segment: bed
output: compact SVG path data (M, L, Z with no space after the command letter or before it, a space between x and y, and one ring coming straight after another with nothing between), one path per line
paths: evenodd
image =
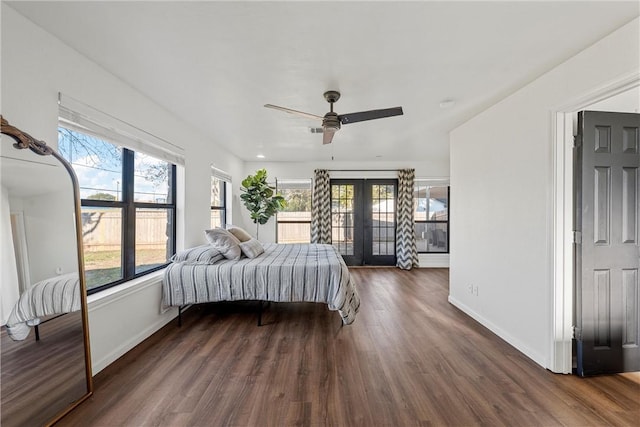
M252 300L271 302L307 302L326 303L329 309L338 311L345 326L354 322L360 305L360 301L356 286L342 257L332 245L322 244L285 244L265 243L263 254L250 258L229 259L215 256L215 250L205 245L193 248L191 256L183 256L169 265L165 271L163 283L163 305L167 307L210 302Z
M8 335L15 341L20 341L26 339L32 327L37 327L41 322L41 318L48 316L64 314L81 310L81 297L79 289L79 280L77 272L49 278L36 283L20 295L7 320L6 327Z

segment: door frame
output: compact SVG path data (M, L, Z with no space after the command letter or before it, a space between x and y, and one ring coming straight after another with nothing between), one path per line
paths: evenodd
M572 348L574 305L574 287L573 218L574 207L573 200L573 154L574 136L577 130L577 112L587 108L591 105L640 86L640 72L635 71L596 88L590 92L551 109L552 153L551 201L552 205L552 216L550 220L553 232L549 241L550 267L551 299L551 327L548 369L556 373L572 374Z
M397 207L398 189L399 183L397 177L389 178L358 178L330 178L330 185L354 185L354 200L360 200L360 206L354 204L353 217L354 222L353 255L342 255L349 266L374 266L379 265L388 266L392 266L396 264L396 256L397 220L396 214L397 210L394 208L394 248L393 255L373 255L371 247L373 240L373 229L370 216L372 208L372 198L367 196L369 191L373 185L384 185L393 184L395 189L394 196L394 206ZM360 225L361 229L356 229L356 225Z
M10 217L11 227L16 263L20 293L24 292L31 286L29 258L24 215L24 211L10 211Z

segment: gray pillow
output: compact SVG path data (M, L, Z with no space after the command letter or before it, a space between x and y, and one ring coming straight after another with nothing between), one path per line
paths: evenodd
M252 238L245 242L241 242L239 246L242 252L246 257L250 258L254 258L264 253L264 248L260 242L256 238Z
M171 261L176 262L202 263L203 264L213 264L225 258L220 252L220 251L208 244L206 245L202 245L186 249L178 252L170 258Z
M237 238L240 242L244 242L248 241L253 237L247 232L242 228L235 226L231 225L227 227L227 230Z
M239 245L240 241L228 231L221 228L217 228L209 230L205 230L205 236L210 245L216 249L226 258L232 260L237 260L241 258L242 253Z

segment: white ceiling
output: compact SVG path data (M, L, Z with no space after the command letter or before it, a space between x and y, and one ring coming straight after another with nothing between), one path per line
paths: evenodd
M448 131L639 15L639 2L585 1L357 2L64 2L48 1L44 2L7 2L10 6L190 124L246 161L256 161L256 154L264 154L267 161L349 160L403 161L429 158L448 162ZM322 136L308 131L321 123L262 107L266 102L323 116L329 108L322 95L328 89L341 90L342 96L334 108L339 113L403 106L404 116L351 124L340 129L330 146L321 145ZM438 105L445 99L455 100L455 106L443 109Z

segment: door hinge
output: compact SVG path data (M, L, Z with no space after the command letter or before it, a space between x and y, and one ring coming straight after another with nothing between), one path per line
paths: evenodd
M580 340L582 339L581 332L581 328L578 327L574 325L572 327L572 339Z
M580 147L582 144L582 135L578 134L579 135L574 135L573 143L573 147L576 148Z
M581 244L582 242L582 233L579 231L573 231L573 243L576 244Z

